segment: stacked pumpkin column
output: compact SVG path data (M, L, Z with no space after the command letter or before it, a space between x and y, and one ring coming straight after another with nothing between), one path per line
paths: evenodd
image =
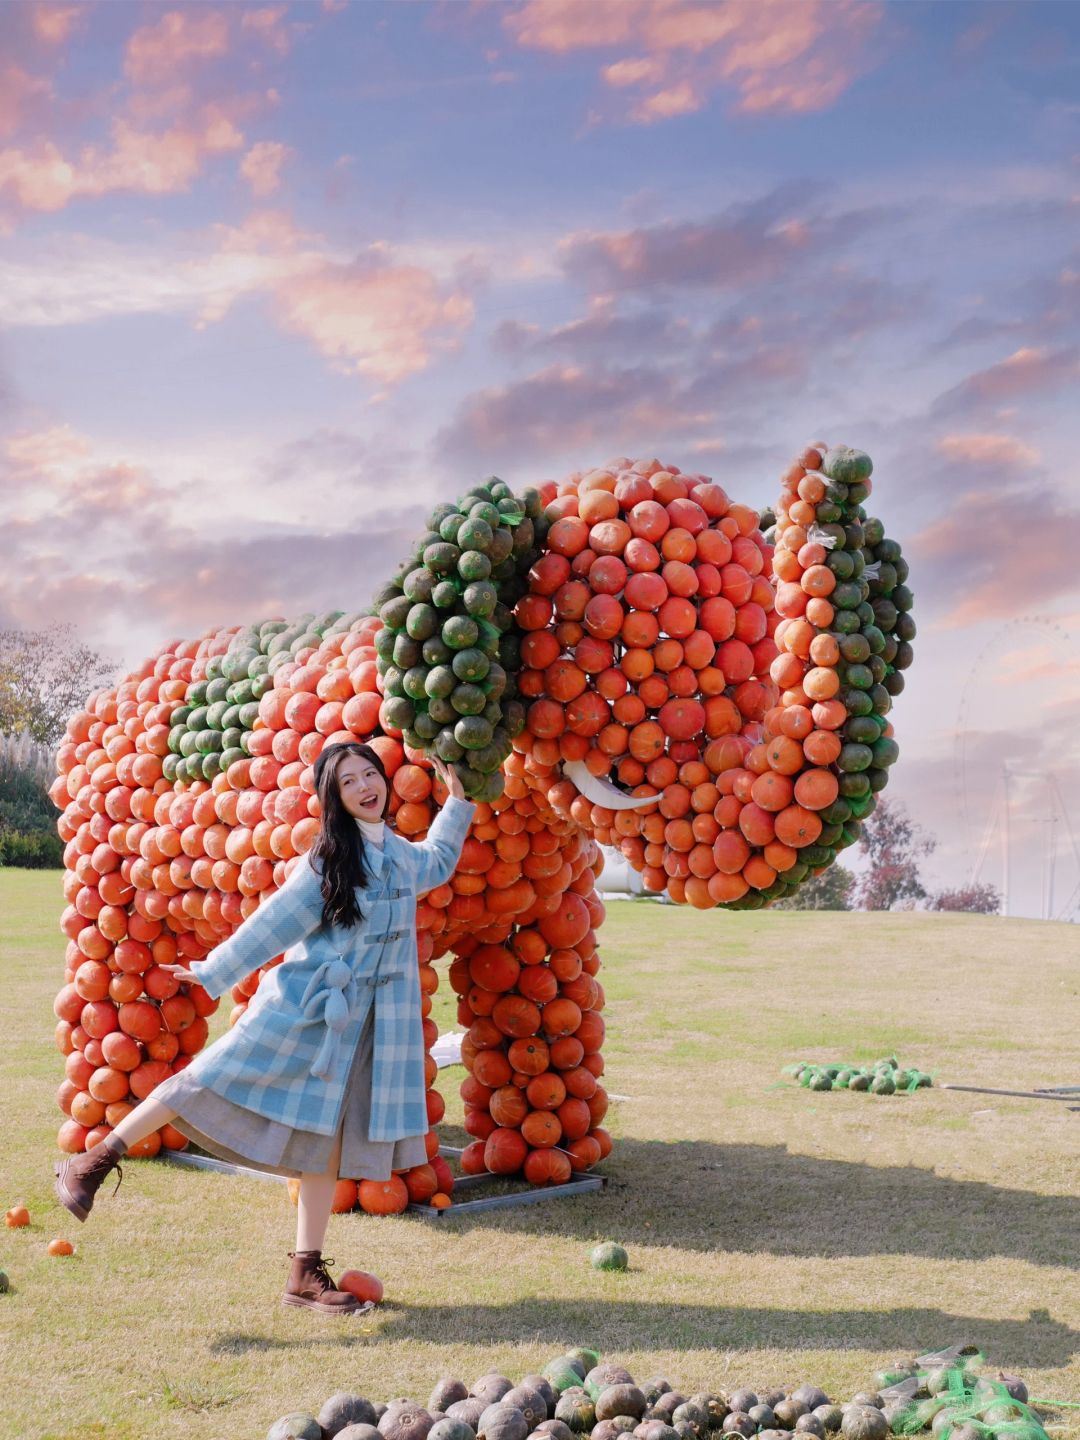
M770 671L781 692L779 705L765 716L765 760L769 768L753 785L753 799L768 813L787 803L803 809L801 857L818 873L859 837L861 821L872 812L899 752L887 714L904 684L902 671L911 663L915 627L909 612L913 602L899 545L887 539L880 521L867 516L862 504L871 492L871 460L863 451L817 444L808 448L785 474L777 515L774 572L777 582L776 608L781 620L774 634L779 651Z
M565 1183L574 1172L586 1171L611 1152L611 1138L601 1124L609 1104L602 1084L603 996L595 930L603 918L603 906L595 892L595 877L603 863L597 846L552 811L542 791L529 789L519 754L508 762L505 794L490 806L491 823L477 827L461 865L488 879L483 901L487 913L513 901L507 890L524 882L530 903L507 923L503 940L479 934L457 937L449 978L459 998L458 1020L467 1027L461 1057L469 1073L461 1088L467 1132L475 1138L461 1156L464 1173L523 1174L534 1185ZM508 870L522 872L507 884Z
M218 1007L200 987L180 987L162 965L203 958L218 935L187 911L180 883L186 860L180 842L183 805L163 773L171 715L183 702L195 664L196 645L177 645L163 651L115 689L98 691L69 721L57 754L57 775L49 794L61 813L56 826L65 843L64 910L59 925L67 940L63 986L54 1000L56 1045L64 1057L65 1077L57 1092L57 1104L65 1116L57 1135L59 1149L73 1154L95 1146L166 1076L183 1068L207 1040L207 1019ZM131 1149L135 1156L153 1156L164 1146L182 1150L188 1141L168 1125Z

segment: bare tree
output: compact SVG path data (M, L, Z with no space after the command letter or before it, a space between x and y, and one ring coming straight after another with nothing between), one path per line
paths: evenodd
M913 822L900 802L879 800L876 809L863 823L859 844L869 863L869 869L858 884L857 899L859 908L870 910L888 910L905 904L909 907L928 896L919 871L920 860L936 849L936 841Z
M0 629L0 734L13 735L24 733L43 745L54 746L62 736L69 716L84 705L89 695L114 679L115 666L80 640L73 625L66 624L35 631Z
M930 897L928 908L936 911L959 912L982 914L999 914L1001 909L1001 896L996 886L988 883L973 883L951 890L941 890Z

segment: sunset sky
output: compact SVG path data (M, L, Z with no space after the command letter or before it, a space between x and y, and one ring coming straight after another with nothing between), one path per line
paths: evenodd
M925 873L935 887L981 876L1002 885L1000 842L984 845L1004 763L1013 767L1011 913L1042 916L1049 833L1056 833L1055 913L1080 902L1080 872L1066 823L1049 824L1054 780L1080 844L1080 13L1076 4L516 0L505 3L24 3L0 5L0 627L68 622L126 671L169 638L278 614L362 606L419 530L426 507L495 472L517 488L625 453L708 472L740 501L769 504L788 460L813 438L862 447L875 458L873 509L910 555L919 629L916 666L893 714L902 755L890 789L939 841Z

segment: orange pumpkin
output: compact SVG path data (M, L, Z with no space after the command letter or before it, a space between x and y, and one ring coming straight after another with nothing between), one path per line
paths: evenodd
M535 1148L546 1148L558 1144L562 1134L562 1127L559 1118L551 1110L534 1110L529 1113L521 1123L521 1136L528 1145Z
M377 1305L382 1301L384 1293L384 1283L373 1273L350 1269L341 1273L336 1283L339 1290L352 1294L362 1303L370 1302Z
M347 1213L356 1207L358 1192L357 1182L351 1179L342 1179L337 1180L331 1204L331 1212L335 1214Z
M486 1137L483 1139L477 1139L465 1147L462 1151L459 1161L463 1173L467 1175L483 1174L487 1168L485 1161Z
M483 1156L486 1169L494 1174L513 1174L521 1169L529 1149L529 1145L520 1130L506 1127L499 1127L493 1131L486 1141Z
M530 1106L523 1091L511 1084L500 1088L492 1094L490 1104L490 1115L496 1126L518 1127L529 1111Z
M417 1204L426 1203L440 1188L435 1170L430 1163L414 1167L405 1173L404 1178L410 1201Z
M592 1124L592 1114L585 1099L569 1096L557 1107L556 1114L562 1127L563 1138L567 1141L573 1141L584 1137L589 1131Z
M508 1060L515 1071L531 1076L537 1076L547 1070L550 1062L550 1049L545 1041L536 1036L513 1041L509 1047ZM464 1097L464 1085L461 1091Z
M572 1173L570 1157L561 1151L553 1148L545 1148L531 1150L524 1163L524 1176L530 1183L537 1186L566 1184L571 1178Z
M573 1000L558 998L545 1006L543 1013L543 1032L549 1041L577 1033L582 1022L582 1010Z
M537 1005L521 995L512 994L503 997L498 1001L492 1013L492 1020L499 1031L508 1037L522 1038L534 1035L541 1029L541 1011ZM550 1033L547 1029L546 1011L552 1008L548 1005L545 1009L545 1033Z
M388 1181L361 1180L358 1187L360 1207L367 1213L374 1215L389 1215L400 1214L406 1209L409 1202L409 1192L403 1179L397 1175L392 1175Z
M503 1051L494 1049L483 1049L476 1054L471 1067L474 1078L483 1085L493 1089L510 1082L513 1071L511 1064Z
M532 1077L526 1088L526 1095L530 1106L536 1110L556 1110L566 1097L567 1089L563 1079L556 1071L548 1071Z

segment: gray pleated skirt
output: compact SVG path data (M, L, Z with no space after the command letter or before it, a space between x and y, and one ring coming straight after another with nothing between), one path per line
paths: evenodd
M329 1167L335 1137L293 1128L262 1116L219 1095L184 1069L156 1086L152 1096L177 1113L172 1125L200 1148L231 1163L296 1178L303 1173L325 1174ZM373 1009L363 1027L347 1082L342 1108L339 1178L385 1180L394 1171L425 1163L428 1155L423 1134L388 1142L368 1139L371 1098L374 1027Z

